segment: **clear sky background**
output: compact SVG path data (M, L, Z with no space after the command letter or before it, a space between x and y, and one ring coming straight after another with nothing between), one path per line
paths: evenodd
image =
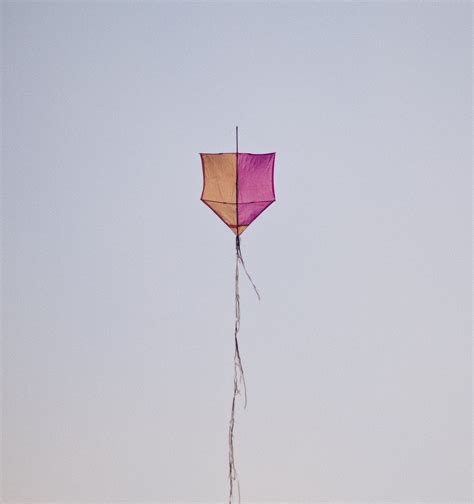
M243 234L243 254L263 297L259 304L247 282L242 280L241 351L248 383L249 409L237 411L236 455L245 501L469 501L471 493L470 195L471 7L469 2L213 3L3 3L3 501L224 501L227 493L227 430L232 392L234 245L232 232L199 201L203 180L198 152L233 151L235 124L239 125L242 152L277 152L275 178L277 201Z

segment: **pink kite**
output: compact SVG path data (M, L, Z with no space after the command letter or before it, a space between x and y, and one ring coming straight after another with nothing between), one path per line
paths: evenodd
M275 153L259 154L239 153L238 148L238 128L236 128L236 152L215 154L201 153L203 176L203 188L201 199L236 235L235 243L236 253L235 283L234 370L234 378L233 395L229 428L229 504L233 502L234 482L237 482L238 497L240 503L240 488L235 464L233 439L235 416L235 407L236 397L240 392L240 384L244 388L244 408L247 402L245 379L239 350L238 337L240 322L239 275L239 263L242 267L260 300L260 295L245 266L240 247L240 236L257 217L275 201L274 182L274 169Z

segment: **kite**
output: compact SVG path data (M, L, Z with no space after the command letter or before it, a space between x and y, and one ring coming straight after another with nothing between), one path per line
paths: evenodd
M201 199L235 234L236 265L235 270L235 288L234 365L233 395L228 437L229 449L229 504L233 502L234 484L237 483L238 497L240 503L240 487L234 457L234 430L236 397L241 393L240 386L244 389L244 409L247 403L247 394L244 374L239 349L238 336L240 325L239 266L240 264L253 287L259 300L260 295L246 268L242 255L240 243L242 234L258 216L275 201L274 182L274 169L275 153L260 154L240 153L238 149L238 127L236 127L236 153L200 154L203 174L203 187Z

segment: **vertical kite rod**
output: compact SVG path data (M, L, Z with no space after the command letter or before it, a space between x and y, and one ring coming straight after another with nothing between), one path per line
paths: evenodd
M236 201L236 245L239 241L239 225L238 204L238 126L236 126L236 197L235 195Z

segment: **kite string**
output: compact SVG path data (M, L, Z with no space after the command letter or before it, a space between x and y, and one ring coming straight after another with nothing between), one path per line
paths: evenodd
M261 298L258 290L250 275L247 270L242 254L240 244L240 238L238 235L236 238L236 242L237 260L242 266L246 275L252 286L257 296L258 300L262 299Z
M260 301L260 295L246 268L241 252L239 235L236 235L236 256L235 279L235 315L234 338L235 347L234 358L233 396L231 410L231 416L229 426L229 504L232 504L234 492L234 482L237 486L238 501L240 504L240 486L235 462L234 449L235 404L237 395L240 395L240 387L242 384L244 395L244 410L247 405L247 392L244 373L239 349L238 336L240 328L240 304L239 281L239 263L241 264Z
M233 504L234 482L237 484L238 498L240 504L240 488L234 455L234 440L235 408L236 398L240 393L240 383L243 383L245 403L246 406L246 389L243 369L239 351L238 338L238 334L240 327L240 306L239 283L239 267L238 238L237 236L236 245L235 289L235 315L234 338L235 349L234 354L234 368L233 391L233 396L231 410L231 416L229 426L229 504Z

